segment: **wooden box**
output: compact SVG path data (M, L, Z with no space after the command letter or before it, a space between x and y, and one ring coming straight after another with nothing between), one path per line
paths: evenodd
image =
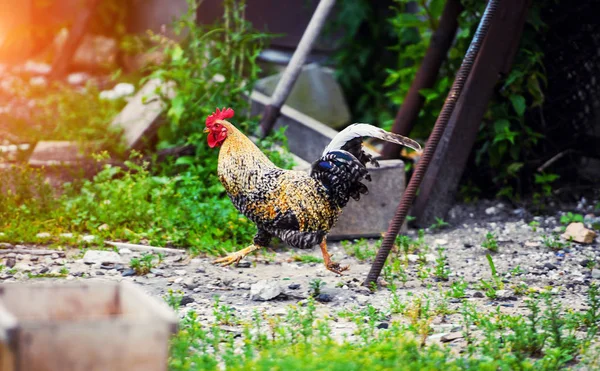
M167 370L169 337L177 330L177 316L163 303L150 297L132 283L100 281L82 281L73 283L55 282L51 284L0 284L0 371L72 371Z

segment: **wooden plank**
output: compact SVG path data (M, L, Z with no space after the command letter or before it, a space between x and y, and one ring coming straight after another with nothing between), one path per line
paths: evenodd
M53 79L61 79L66 73L73 57L77 49L85 34L94 11L102 0L88 0L88 4L81 10L74 22L69 32L68 38L62 48L57 54L52 64L52 68L50 76Z
M520 40L530 1L506 0L500 3L497 15L493 20L486 38L470 75L466 82L463 92L451 117L443 137L438 146L432 161L422 182L418 196L413 207L413 213L419 226L430 226L436 217L444 217L452 206L457 189L475 140L479 128L496 84L500 76L509 72L515 52Z

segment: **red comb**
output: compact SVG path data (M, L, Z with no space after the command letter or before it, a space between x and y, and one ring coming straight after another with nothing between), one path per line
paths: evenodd
M206 120L206 126L212 126L215 121L220 120L228 119L233 117L234 115L234 110L230 108L224 108L220 111L218 107L215 112L207 117Z

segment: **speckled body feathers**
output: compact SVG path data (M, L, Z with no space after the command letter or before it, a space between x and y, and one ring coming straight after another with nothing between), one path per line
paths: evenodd
M351 198L359 201L360 195L369 192L361 180L371 180L365 165L369 162L377 166L377 162L362 150L362 139L353 131L343 131L340 136L347 136L347 140L334 139L322 157L313 163L310 174L298 171L283 170L277 167L244 135L231 124L223 120L222 124L227 128L227 138L223 143L219 153L218 175L235 207L257 225L258 232L254 239L254 243L260 246L266 246L274 235L291 246L304 249L319 244L335 224L343 208ZM356 129L369 130L369 134L378 132L389 133L364 124Z

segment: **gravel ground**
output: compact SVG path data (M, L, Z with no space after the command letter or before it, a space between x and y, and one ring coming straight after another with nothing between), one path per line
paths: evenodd
M385 311L389 306L392 295L388 288L372 292L361 285L370 267L369 262L362 262L348 255L340 243L330 243L330 250L341 263L350 265L350 270L343 276L336 276L318 263L298 263L291 258L299 253L321 257L318 247L312 251L297 251L283 248L250 257L238 267L220 267L211 264L212 258L191 258L182 253L167 253L163 262L145 276L135 276L129 266L130 259L140 257L141 253L132 248L120 248L117 253L109 251L99 253L72 249L44 256L11 253L0 255L0 263L8 267L0 272L0 282L5 283L20 281L101 279L134 281L154 297L165 297L170 290L181 291L184 296L179 315L194 309L202 320L211 321L215 296L219 295L221 303L234 307L236 316L247 319L255 311L284 316L287 306L304 301L309 295L309 282L318 277L326 283L319 298L318 313L337 319L340 311L355 311L370 305ZM599 238L587 245L561 241L564 245L560 250L552 250L544 244L544 238L562 230L560 214L532 218L540 224L535 230L529 225L530 217L526 211L491 202L481 202L476 205L456 206L450 214L449 227L434 231L426 230L424 239L431 249L423 254L429 261L424 267L434 270L438 246L445 248L450 276L448 281L437 281L432 273L428 278L418 279L419 265L417 253L408 255L407 282L398 284L398 297L406 304L416 296L424 294L435 301L440 299L439 293L446 290L461 277L469 284L464 298L448 300L449 310L460 309L464 300L473 304L482 311L500 310L507 313L525 312L524 297L512 289L523 282L531 290L552 290L565 306L577 311L584 307L587 288L591 282L600 281L600 269L592 268L600 259ZM490 279L491 272L486 256L488 252L481 246L487 232L494 232L497 237L499 251L491 254L505 285L493 301L479 287L480 281ZM433 324L434 332L429 341L441 341L460 346L462 338L456 326L461 321L458 314L438 316ZM353 325L349 320L336 320L332 330L336 336L352 333ZM586 215L586 226L600 222L600 212L593 213L584 203L577 212ZM42 252L43 246L15 246L3 244L3 249L26 248ZM67 276L62 278L31 278L36 275L62 274ZM380 325L384 327L395 316L388 316ZM410 229L408 234L416 238L417 231Z

